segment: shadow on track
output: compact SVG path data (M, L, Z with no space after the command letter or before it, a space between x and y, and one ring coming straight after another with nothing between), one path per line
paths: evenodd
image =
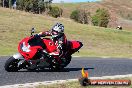
M26 70L22 71L21 70L17 72L66 72L79 71L83 69L81 68L65 68L57 71L56 71L48 69L35 70L30 71ZM95 69L93 68L84 68L84 70Z

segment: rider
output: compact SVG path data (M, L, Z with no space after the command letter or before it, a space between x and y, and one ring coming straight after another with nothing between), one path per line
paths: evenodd
M62 52L65 51L66 48L65 48L67 41L66 37L64 33L64 25L60 23L56 23L52 28L51 30L43 32L41 32L38 34L40 37L51 36L51 38L55 43L56 47L57 45L57 50L55 50L57 51L50 53L54 55L58 55Z
M39 37L51 36L52 41L56 43L54 44L58 47L57 48L54 52L50 53L50 55L60 55L60 56L64 54L62 53L66 51L67 40L66 37L64 33L64 25L60 23L56 23L52 28L51 30L43 32L41 32L38 34L34 35L36 38ZM35 62L36 64L36 61L32 60L30 60L30 64L32 64L30 68L35 68L36 66ZM26 61L22 61L24 62L21 62L21 64L26 63ZM48 54L45 50L45 49L42 51ZM44 46L43 44L42 46ZM43 59L43 56L42 57Z

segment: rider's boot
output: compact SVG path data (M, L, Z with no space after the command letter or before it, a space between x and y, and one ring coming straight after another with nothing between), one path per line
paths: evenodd
M29 69L35 69L37 66L37 61L35 60L30 60L28 61L30 66L29 65Z

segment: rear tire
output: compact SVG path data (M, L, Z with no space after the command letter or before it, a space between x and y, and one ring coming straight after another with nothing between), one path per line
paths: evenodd
M9 58L6 62L4 67L6 71L11 72L16 72L20 69L17 67L19 60L15 59L13 56Z
M51 69L53 71L59 71L63 69L64 69L64 68L58 65L54 66L52 66Z
M54 72L55 71L59 71L64 69L64 67L65 67L70 63L72 56L69 56L65 57L63 60L62 58L62 62L63 64L58 65L60 64L52 65L51 68Z
M69 57L65 57L65 61L66 60L62 66L64 68L65 67L70 63L72 56L67 56Z

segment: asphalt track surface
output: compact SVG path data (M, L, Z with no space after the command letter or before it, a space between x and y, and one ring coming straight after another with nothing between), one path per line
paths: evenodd
M88 70L90 78L91 77L108 76L117 75L121 75L132 74L132 61L131 59L121 58L110 58L104 59L100 58L80 57L73 58L71 62L63 71L59 72L53 72L46 70L34 72L29 72L26 70L22 70L18 72L7 72L4 70L4 66L5 62L9 57L0 57L0 86L9 85L17 84L30 83L36 82L49 81L58 80L75 79L81 77L81 70L83 66L86 69L84 70Z

